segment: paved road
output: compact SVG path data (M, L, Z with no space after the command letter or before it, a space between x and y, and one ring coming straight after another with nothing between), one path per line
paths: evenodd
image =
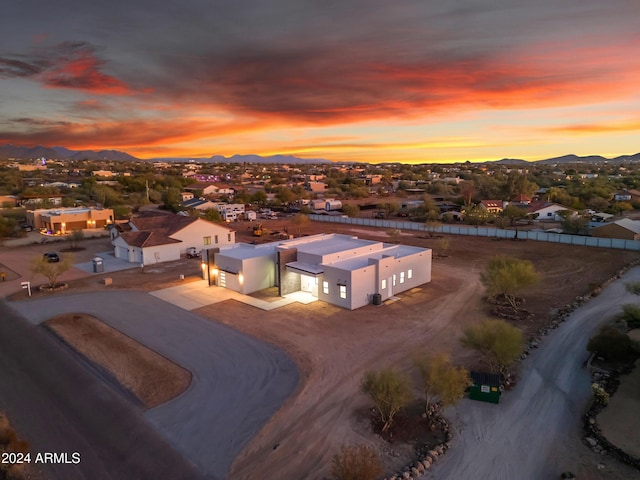
M11 304L32 322L38 323L60 313L71 312L82 312L94 315L108 324L164 355L193 373L191 386L179 397L148 411L143 415L185 456L210 478L223 478L235 457L254 434L265 424L297 386L298 374L294 363L282 351L221 324L209 321L145 293L120 291L53 296L42 299Z
M120 480L124 479L141 480L166 478L187 480L203 478L194 466L183 459L142 416L143 412L120 394L100 381L96 375L82 365L74 353L61 346L60 342L42 328L31 325L0 299L0 408L8 413L14 426L29 443L33 460L38 452L77 453L81 455L79 464L65 464L31 465L43 480Z
M454 423L460 426L453 447L433 470L436 479L465 479L469 478L500 480L533 480L558 478L562 471L578 469L572 463L570 446L580 433L580 421L590 398L590 377L583 365L588 356L585 348L589 337L593 335L598 327L619 311L620 304L638 302L640 298L627 292L623 283L640 280L640 268L636 267L627 272L621 280L608 287L603 293L572 313L568 320L552 333L524 364L519 382L513 391L503 395L499 406L478 402L466 401L459 409Z

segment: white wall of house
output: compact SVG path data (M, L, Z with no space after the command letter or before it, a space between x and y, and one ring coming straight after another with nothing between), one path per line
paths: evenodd
M161 245L143 248L143 262L145 266L150 265L154 265L158 263L179 260L182 249L180 244L169 244L167 245Z
M194 247L198 250L224 245L235 244L235 232L225 227L199 218L197 221L172 235L171 237L182 241L180 253L185 255L187 248Z
M536 213L539 215L534 219L540 221L546 220L549 221L561 221L562 217L557 213L564 210L569 210L568 208L560 205L549 205L551 206L544 207L536 211Z
M274 286L276 283L276 255L274 254L269 256L257 257L246 259L243 262L242 270L243 276L243 283L241 293L249 294L258 291Z
M122 237L118 236L112 239L112 244L114 247L114 253L115 257L121 259L129 261L129 247L126 243Z

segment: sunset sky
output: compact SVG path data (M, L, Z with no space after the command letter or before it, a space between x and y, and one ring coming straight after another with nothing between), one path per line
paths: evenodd
M495 160L506 157L534 160L567 154L613 156L640 152L640 4L639 0L395 0L260 0L208 1L116 0L97 2L74 0L23 0L4 3L0 19L0 144L62 146L73 149L117 149L141 158L180 156L191 158L239 154L284 154L341 161L398 161L411 163Z

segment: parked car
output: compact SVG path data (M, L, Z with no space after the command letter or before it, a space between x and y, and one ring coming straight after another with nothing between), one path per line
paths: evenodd
M200 252L194 247L189 247L186 252L187 258L200 258Z
M60 261L60 259L57 253L53 252L48 252L43 254L43 257L46 258L49 263L55 263Z
M22 224L21 227L24 231L29 232L33 231L33 227L30 225L26 224Z

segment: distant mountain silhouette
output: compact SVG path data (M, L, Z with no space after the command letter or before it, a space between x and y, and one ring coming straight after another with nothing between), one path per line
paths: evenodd
M58 146L54 147L45 147L43 146L29 147L16 146L9 144L0 147L0 158L5 159L13 158L26 160L43 158L57 160L85 160L128 161L137 161L138 159L124 152L112 150L103 150L99 151L85 150L77 151Z
M110 150L95 151L91 150L71 150L61 146L49 147L39 146L31 147L16 146L9 144L0 147L0 159L13 159L33 160L41 158L59 160L83 160L130 161L143 161L125 152ZM229 158L218 154L208 158L175 157L167 158L156 158L148 161L183 162L214 163L242 163L265 164L329 164L333 162L321 158L305 159L289 155L276 155L264 157L257 155L234 155ZM571 164L591 164L607 162L613 163L634 162L640 162L640 153L629 155L624 155L609 159L598 155L586 156L579 156L572 154L546 159L534 161L527 161L520 159L505 158L500 160L484 162L508 165L518 165L537 164L548 165Z

